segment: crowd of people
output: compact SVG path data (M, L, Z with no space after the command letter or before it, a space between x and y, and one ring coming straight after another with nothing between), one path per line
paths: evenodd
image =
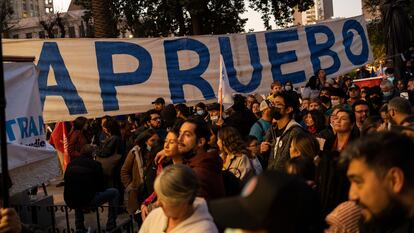
M64 172L64 198L67 205L75 210L77 232L86 232L83 214L87 209L109 203L107 230L115 229L120 206L125 207L139 224L141 233L158 232L318 232L414 232L414 78L395 79L392 68L388 68L379 86L367 87L359 86L348 77L327 78L324 70L320 70L310 78L302 91L295 90L292 82L273 82L268 96L253 94L246 96L235 94L233 106L224 112L219 103L206 104L199 103L191 107L184 104L167 105L161 97L152 102L154 108L142 113L119 117L106 116L100 119L89 120L81 116L69 124L68 151L70 162Z

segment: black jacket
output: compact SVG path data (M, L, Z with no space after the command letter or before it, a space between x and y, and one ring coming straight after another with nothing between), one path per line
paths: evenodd
M105 182L102 167L100 163L90 158L83 157L79 157L71 161L68 165L65 172L64 179L65 186L64 187L64 199L67 205L71 208L82 208L87 207L92 200L95 196L97 192L103 191L105 188Z

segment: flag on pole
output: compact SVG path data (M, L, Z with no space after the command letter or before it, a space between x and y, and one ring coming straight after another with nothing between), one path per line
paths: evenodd
M68 151L68 133L65 124L65 122L58 122L55 127L53 131L49 140L49 143L54 146L58 154L59 159L62 167L62 171L64 172L66 168L66 167L70 161L70 159Z
M233 101L232 90L230 86L226 69L222 56L220 54L220 62L219 89L218 93L219 95L219 100L220 106L224 106L224 111L228 109L232 106L234 102ZM221 115L221 110L220 112L220 117Z

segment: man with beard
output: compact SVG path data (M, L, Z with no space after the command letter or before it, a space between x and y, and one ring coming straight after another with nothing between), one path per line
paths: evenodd
M414 128L414 115L412 114L410 102L406 99L401 97L396 97L389 101L388 106L388 112L390 119L390 120L394 125L403 126L407 127Z
M200 186L197 196L204 197L206 200L219 198L224 196L224 188L222 174L222 161L216 151L207 152L208 143L210 136L210 131L205 121L199 117L193 117L184 121L180 128L178 142L178 151L183 157L183 163L190 167L195 173L198 179Z
M303 128L293 119L293 114L298 107L296 103L288 93L284 92L277 93L273 100L274 105L272 108L272 118L277 122L275 128L270 128L264 140L261 144L260 151L264 157L269 157L268 169L274 170L285 171L285 165L289 158L289 150L293 137L302 132L305 132Z
M363 221L360 225L360 232L385 232L389 233L410 232L414 232L414 142L409 138L401 134L393 132L384 132L386 133L371 134L354 142L342 153L342 159L348 163L347 175L351 183L349 194L349 199L356 202L362 209L361 213Z

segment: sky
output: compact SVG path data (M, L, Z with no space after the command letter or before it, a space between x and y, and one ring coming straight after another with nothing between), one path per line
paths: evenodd
M334 17L350 17L362 14L361 5L361 0L333 0ZM254 31L261 31L265 30L262 21L260 17L260 13L256 12L252 9L248 9L241 17L248 18L245 28L246 32L250 29L254 29ZM54 5L55 11L60 12L66 12L71 0L54 0ZM246 8L248 8L248 0L245 0L246 4Z

